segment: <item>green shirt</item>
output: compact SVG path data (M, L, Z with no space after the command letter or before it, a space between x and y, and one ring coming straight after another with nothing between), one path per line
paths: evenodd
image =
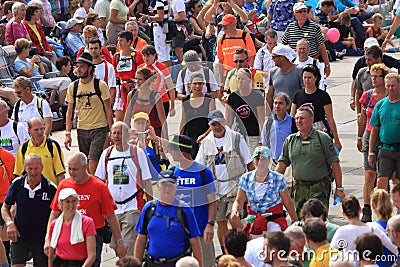
M315 131L317 130L312 129L308 137L303 140L299 132L298 132L287 137L284 142L282 153L279 159L280 162L282 162L287 166L292 165L293 176L295 180L308 181L313 181L318 180L330 174L329 171L328 164L330 167L333 162L339 162L339 159L334 147L332 139L324 132L318 131L321 140L321 144ZM328 162L324 159L326 158Z
M399 133L400 129L400 100L395 103L390 103L387 96L375 105L370 121L370 125L380 127L379 133L379 137L382 143L383 144L379 147L392 152L397 150L389 144L400 142L400 137Z

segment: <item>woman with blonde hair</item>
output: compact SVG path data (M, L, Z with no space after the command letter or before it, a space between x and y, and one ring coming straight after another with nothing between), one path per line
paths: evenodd
M234 256L230 255L223 255L217 259L216 266L219 267L239 267L241 266L237 260L236 260Z
M393 207L391 201L390 195L386 190L382 189L378 189L372 193L371 198L371 206L376 215L378 219L374 222L372 224L377 228L388 234L386 230L387 223L391 216L393 211ZM376 264L382 267L388 267L392 266L395 261L389 261L395 257L389 256L390 255L395 255L389 251L386 247L383 247L382 254L382 259L388 259L385 261L376 260Z

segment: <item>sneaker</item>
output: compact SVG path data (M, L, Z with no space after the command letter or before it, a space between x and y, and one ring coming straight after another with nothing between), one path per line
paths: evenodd
M363 215L361 219L361 221L365 223L370 222L372 222L372 212L370 207L364 207L362 210Z
M391 47L387 49L386 48L386 52L391 53L395 53L396 52L396 48L392 47Z
M397 52L400 52L400 45L397 49Z

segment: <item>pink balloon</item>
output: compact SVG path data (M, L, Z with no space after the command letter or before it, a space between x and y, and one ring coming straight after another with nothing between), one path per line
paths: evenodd
M339 40L340 36L340 33L338 29L336 28L332 28L330 29L329 29L327 33L327 37L330 42L335 43Z

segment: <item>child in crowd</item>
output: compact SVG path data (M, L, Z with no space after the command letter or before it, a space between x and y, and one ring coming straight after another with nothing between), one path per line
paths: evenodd
M366 38L372 37L377 39L379 43L379 45L382 45L387 35L388 31L382 29L383 23L383 17L381 14L377 13L372 16L373 24L367 29L366 34ZM388 43L393 47L386 49L386 52L396 52L395 44L392 40L388 40ZM399 51L400 47L396 50Z

